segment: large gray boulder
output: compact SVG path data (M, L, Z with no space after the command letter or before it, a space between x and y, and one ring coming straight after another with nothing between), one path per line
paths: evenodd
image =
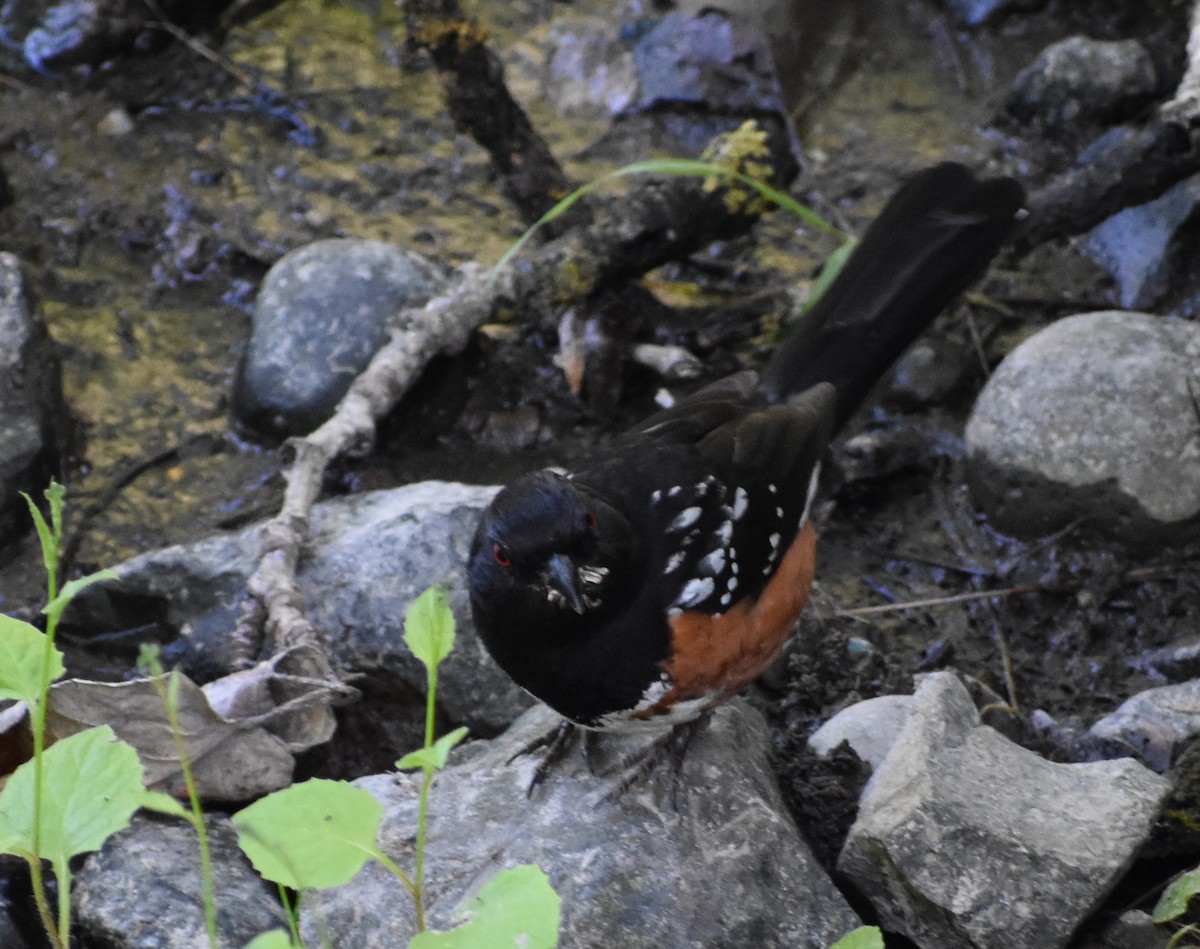
M531 862L543 868L562 900L563 926L559 945L576 949L654 949L692 947L707 949L825 949L860 922L804 844L784 806L768 762L769 737L762 717L739 700L719 708L711 722L692 738L674 796L671 769L665 764L614 802L607 798L617 777L608 773L593 775L577 750L571 750L529 798L527 788L536 759L509 760L523 745L556 726L557 717L542 705L528 711L500 738L468 746L438 779L433 790L427 846L427 916L434 928L447 928L455 909L502 867ZM411 901L396 879L380 867L371 864L347 886L306 896L302 906L302 935L311 946L329 937L331 949L406 945L415 927ZM356 782L377 797L385 811L380 846L400 867L412 866L418 781L406 776L380 775ZM592 763L603 772L645 739L605 739L593 750Z
M1063 318L1022 343L998 367L979 396L965 430L973 496L1001 530L1025 536L1053 531L1075 520L1132 542L1151 543L1194 536L1200 528L1200 424L1196 401L1200 391L1200 324L1124 311L1104 311Z
M952 672L927 676L915 694L907 725L867 785L838 864L873 904L886 928L902 932L924 949L1056 949L1066 944L1076 929L1103 900L1145 843L1170 784L1132 759L1076 764L1053 763L1009 741L982 723L966 689Z
M89 855L76 877L71 905L88 944L117 949L197 949L208 944L199 851L195 830L181 820L136 815L130 827L110 837L101 850ZM286 918L277 898L277 888L260 878L238 846L236 835L227 817L210 816L206 820L213 870L218 935L222 946L241 947L263 932L286 927Z

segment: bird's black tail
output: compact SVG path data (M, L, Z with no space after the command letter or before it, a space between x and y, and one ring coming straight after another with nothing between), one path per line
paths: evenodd
M1005 178L981 180L960 164L943 163L918 173L901 187L870 227L835 280L776 351L761 376L763 389L772 401L780 401L821 381L833 382L838 394L837 427L842 427L877 380L941 310L970 285L988 265L1016 223L1025 196L1018 182Z

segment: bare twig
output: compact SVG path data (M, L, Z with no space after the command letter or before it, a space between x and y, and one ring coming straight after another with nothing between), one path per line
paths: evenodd
M534 223L573 187L542 136L535 130L526 112L506 88L502 60L488 47L486 30L478 23L465 17L457 0L412 0L404 4L410 44L428 51L440 75L450 111L458 130L472 136L490 154L492 163L501 176L501 187L526 224ZM570 224L584 223L587 214L578 208L569 220L555 222L549 234L563 233Z
M835 612L834 616L856 618L902 611L938 607L959 603L1025 594L1040 591L1039 587L1026 585L993 590L975 591L912 601L846 609Z

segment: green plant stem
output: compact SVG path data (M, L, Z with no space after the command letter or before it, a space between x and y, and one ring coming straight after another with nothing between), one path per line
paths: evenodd
M159 678L155 678L155 686L164 704L177 753L179 759L191 810L191 822L197 834L201 865L202 884L206 926L211 949L219 949L210 845L200 800L179 719L178 703L172 690ZM171 672L172 681L177 681L178 670Z
M29 854L27 860L30 870L34 899L40 919L51 943L57 949L62 949L63 944L59 936L59 932L45 897L43 869L41 863L41 858L35 854Z
M414 879L414 898L416 909L417 932L425 931L423 899L423 872L425 851L427 815L429 795L435 772L433 766L426 766L423 770L423 778L419 799ZM437 676L437 666L432 664L427 667L427 701L424 748L433 747L436 704Z
M377 848L365 850L372 858L380 863L401 882L415 900L416 896L416 887L414 881L385 854Z
M58 890L58 930L63 947L70 947L70 899L71 873L68 858L64 857L60 861L56 861L54 869Z
M60 949L69 946L69 879L58 879L59 924L56 928L45 897L44 874L40 856L41 846L42 806L44 790L43 760L49 691L57 621L57 615L48 615L47 620L43 656L39 700L31 715L33 731L34 785L32 838L34 856L30 863L34 899L42 922L52 943ZM48 604L58 596L57 571L57 552L61 538L57 531L51 537L52 550L43 552L47 576Z
M295 949L303 949L298 929L298 899L294 903L287 888L278 883L279 896L287 918L291 941Z

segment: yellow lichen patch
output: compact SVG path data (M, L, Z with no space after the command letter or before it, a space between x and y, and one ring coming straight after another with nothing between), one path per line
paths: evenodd
M747 120L737 129L718 138L702 155L702 159L731 172L737 172L765 182L770 180L772 170L770 165L766 134L754 120ZM704 189L710 193L724 187L726 208L731 213L761 214L771 206L768 202L751 189L741 185L731 178L715 176L705 179Z

